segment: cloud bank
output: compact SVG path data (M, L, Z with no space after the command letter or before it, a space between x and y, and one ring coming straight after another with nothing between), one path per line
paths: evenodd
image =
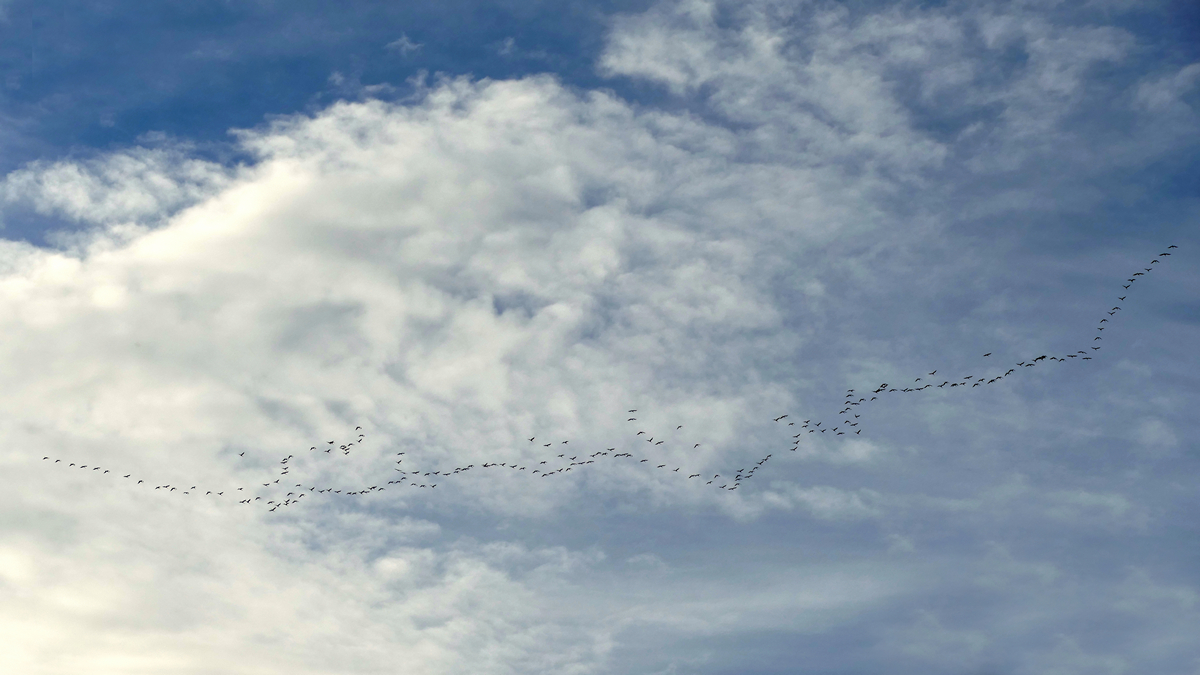
M1128 303L1130 319L1092 370L1042 370L1005 387L888 405L855 441L804 438L796 453L781 414L830 416L845 390L966 367L1065 345L1085 331L1128 266L1160 252L1103 232L1113 185L1149 219L1194 214L1194 204L1170 196L1148 205L1128 178L1196 147L1196 66L1139 61L1139 35L1084 8L1060 13L1006 4L852 11L823 4L674 2L615 20L598 71L612 80L659 91L659 105L569 87L549 74L505 81L452 77L416 82L408 100L344 102L236 132L239 149L253 159L233 167L195 158L184 148L131 148L84 161L39 161L7 175L0 190L6 210L72 222L48 248L10 240L0 246L5 473L11 478L0 577L10 608L2 626L17 646L0 654L5 671L31 673L774 672L803 660L815 670L929 672L1184 672L1194 660L1195 581L1176 542L1191 493L1177 477L1195 465L1186 383L1158 393L1153 382L1196 332L1196 313L1175 312L1196 272L1181 253ZM302 485L374 485L401 461L409 468L541 462L550 454L541 441L592 453L612 446L656 454L669 469L605 460L544 481L516 471L470 471L429 490L393 489L356 498L316 498L277 514L212 496L162 494L119 475L153 476L152 484L256 485L276 478L284 456ZM736 493L699 488L701 479L748 467L770 452L773 459ZM359 425L366 438L351 454L311 452L310 446L350 441ZM113 469L106 477L47 463L43 455ZM695 481L668 470L684 464L705 476ZM667 442L647 447L633 427ZM1148 234L1188 232L1163 223Z

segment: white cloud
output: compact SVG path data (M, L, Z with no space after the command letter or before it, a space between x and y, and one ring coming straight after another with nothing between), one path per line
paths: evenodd
M1050 517L1081 525L1098 525L1111 528L1130 527L1144 527L1149 517L1145 511L1120 494L1102 494L1079 490L1053 492L1047 495L1048 506L1047 513Z
M1053 21L1040 6L982 3L957 13L938 8L885 6L873 11L853 11L843 6L768 2L722 3L691 1L658 3L644 13L618 18L600 63L603 75L630 77L662 85L678 97L702 100L711 111L745 128L747 147L772 158L785 154L795 162L830 164L927 188L920 172L959 167L958 160L977 173L1008 173L1036 162L1074 161L1090 154L1090 148L1079 146L1080 120L1099 97L1116 96L1093 73L1126 61L1134 49L1134 35L1114 25L1083 25ZM1191 82L1188 70L1142 85L1136 97L1147 107L1162 106ZM1161 130L1146 130L1142 145L1166 134ZM1144 159L1131 142L1128 152Z
M912 618L911 625L898 631L891 637L897 644L898 650L907 655L920 658L924 663L934 663L944 666L954 665L958 667L978 667L980 654L989 643L989 637L982 631L947 625L929 610L921 610Z
M1131 436L1131 440L1137 443L1152 454L1164 454L1179 447L1179 439L1169 425L1161 419L1145 419L1138 426L1136 430Z
M1 197L9 205L29 205L38 213L60 215L88 225L140 222L146 219L159 220L181 209L213 196L230 184L230 173L219 165L188 156L189 148L168 146L157 148L137 148L84 161L36 162L6 176Z
M848 491L830 486L816 486L804 488L794 485L774 484L771 490L763 491L762 500L765 506L787 510L799 507L807 511L817 518L827 520L858 520L876 518L883 513L874 503L878 502L879 495L871 490Z
M744 180L709 174L710 159L655 140L649 120L604 94L578 99L545 77L511 82L447 81L412 108L374 102L335 105L315 117L294 117L239 136L258 162L235 173L161 152L137 150L83 164L35 164L8 177L8 199L88 224L63 251L6 243L0 293L9 338L1 350L11 376L29 384L1 395L20 425L5 432L7 448L36 446L65 462L48 466L26 452L8 451L11 470L45 489L26 495L49 520L62 522L87 553L39 540L11 556L11 583L32 600L21 612L26 648L5 655L15 671L56 653L52 668L70 668L80 658L114 672L144 664L165 672L195 662L200 638L223 655L208 666L273 663L274 645L322 641L349 629L356 637L332 652L290 651L289 666L318 673L336 663L373 667L384 644L399 649L422 671L569 671L604 657L576 612L535 601L533 590L575 575L574 563L546 561L533 576L513 578L515 559L491 547L463 553L398 542L428 537L430 529L342 515L329 499L272 524L253 511L151 491L150 485L255 486L289 453L299 482L343 486L381 483L398 450L409 466L436 468L505 460L539 461L545 451L525 437L610 440L629 433L622 412L633 402L654 434L679 421L687 426L657 455L698 468L718 460L724 443L743 429L746 411L785 394L750 382L713 386L705 372L787 346L788 339L747 344L723 356L712 348L749 331L775 331L780 317L753 278L754 246L731 236L731 223L697 218L671 190L715 180L732 187ZM482 471L438 487L460 508L541 515L576 494L572 484L632 496L631 485L655 489L654 499L688 490L686 480L625 465L553 480ZM367 428L368 442L351 457L306 451L318 439L343 439L356 424ZM104 643L78 640L125 613L146 617ZM67 461L111 467L111 477L69 473ZM385 503L401 508L425 497L395 488ZM297 626L254 639L256 625L279 625L287 616ZM703 144L701 128L675 125L673 134ZM169 637L153 638L143 621L178 627ZM122 564L142 545L153 554L132 570ZM19 572L36 557L45 573L35 581ZM108 525L140 519L141 526L116 536ZM705 449L685 456L683 439L702 439ZM762 171L755 179L784 180L786 167ZM140 489L113 476L129 472L147 480ZM195 632L212 618L225 627ZM88 558L87 575L71 560ZM295 537L317 548L297 550Z
M1200 63L1194 63L1183 67L1173 74L1158 77L1150 81L1141 82L1136 92L1135 99L1138 104L1151 111L1164 111L1173 109L1178 112L1182 112L1192 110L1180 99L1192 90L1200 79Z
M794 12L763 3L753 3L733 10L740 18L735 28L718 28L715 2L661 3L647 13L618 21L601 63L602 72L610 77L630 76L660 83L679 95L705 90L714 109L734 122L748 126L747 146L773 157L786 153L792 163L815 165L833 164L875 171L915 171L936 166L944 160L947 149L911 128L908 115L895 99L885 75L892 59L924 65L919 52L926 48L925 40L954 39L956 28L939 25L932 31L912 23L900 29L891 29L890 17L864 27L852 25L843 9ZM880 45L893 50L891 58L877 58ZM796 36L795 25L808 23L809 29Z
M390 51L398 51L402 56L406 56L411 52L420 50L425 45L412 41L406 34L402 34L401 37L387 44L384 48Z

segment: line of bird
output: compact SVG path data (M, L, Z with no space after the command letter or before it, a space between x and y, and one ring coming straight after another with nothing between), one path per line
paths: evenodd
M1006 370L989 375L978 377L969 374L956 379L944 379L940 384L934 385L934 380L924 380L937 375L938 368L914 379L912 384L905 386L894 386L884 382L873 389L863 390L856 396L856 389L848 389L837 416L844 418L833 427L820 420L804 420L801 424L801 432L794 435L792 439L800 439L805 434L832 432L836 436L847 435L852 429L854 435L861 435L861 414L854 408L868 406L882 396L893 394L910 394L934 388L939 389L965 387L971 388L995 384L1009 376L1048 361L1066 364L1071 359L1081 362L1092 360L1101 347L1095 343L1103 340L1102 333L1123 307L1119 304L1107 310L1105 318L1100 319L1090 345L1084 345L1089 348L1062 355L1044 354L1017 362ZM1146 268L1132 274L1123 285L1123 294L1117 297L1118 302L1124 302L1132 285L1155 269L1154 265L1171 255L1170 250L1179 247L1171 244L1168 249L1154 258ZM794 419L791 414L785 414L773 419L777 423L789 418ZM991 357L993 352L987 352L981 358ZM795 426L796 422L788 422L786 426ZM842 417L853 414L853 419ZM793 451L800 441L796 440ZM868 400L866 391L871 394Z
M619 445L590 452L567 454L568 440L540 444L536 436L525 439L532 445L565 451L547 454L545 460L486 462L430 471L403 469L406 452L396 452L392 479L351 488L282 483L291 473L296 456L291 454L279 460L278 478L235 488L213 489L162 483L153 485L131 473L120 477L132 484L168 494L225 498L226 492L240 504L249 505L260 503L270 512L299 504L303 498L317 495L354 497L384 492L391 486L433 490L444 481L477 469L503 469L544 479L560 476L597 462L620 460L649 467L692 480L699 478L698 484L726 491L736 491L775 455L771 452L755 462L724 476L718 472L705 481L701 472L685 471L679 462L651 458L646 451L672 450L678 439L673 437L671 446L660 448L669 441L661 434L639 429L630 440L645 441L648 447L636 442L637 454ZM1089 349L1059 356L1045 354L1023 360L996 375L977 377L969 375L936 384L924 378L937 376L938 368L916 378L912 385L899 387L884 383L860 394L854 389L848 389L838 416L844 418L834 427L821 420L808 419L801 421L790 412L771 419L790 427L800 425L787 450L796 452L807 434L830 433L834 437L848 435L860 438L862 418L866 406L889 394L910 394L934 388L946 390L990 385L1046 361L1091 360L1101 347L1093 344ZM306 454L333 454L335 450L343 457L349 457L356 445L360 447L366 441L361 427L356 427L358 438L346 443L327 441L324 447L311 446ZM1158 256L1139 272L1134 273L1123 286L1125 294L1117 297L1123 303L1132 285L1141 277L1153 271L1160 259L1172 255L1168 250ZM112 473L112 469L44 456L43 461L106 475ZM1106 311L1107 316L1099 321L1097 334L1104 331L1122 308L1119 304ZM698 450L703 444L694 442L688 451ZM1095 335L1092 342L1102 341L1102 335ZM638 422L638 417L629 417L626 422ZM631 407L626 413L635 414L639 411ZM676 425L673 436L684 428ZM988 351L982 358L992 357Z
M281 482L291 474L294 453L279 459L278 478L266 478L266 482L221 489L168 483L154 484L131 473L120 477L146 489L161 490L166 494L177 493L182 496L202 496L223 499L228 492L240 504L250 505L260 502L270 512L300 503L301 499L308 495L359 496L385 491L390 486L435 489L441 481L474 469L507 469L518 472L530 470L528 475L546 478L567 474L579 467L594 464L601 457L634 458L630 452L616 452L617 448L611 447L604 450L567 457L567 452L558 453L554 459L562 460L551 467L552 459L524 462L484 462L478 466L473 463L447 470L406 470L401 468L406 452L397 452L393 471L400 474L393 479L373 485L339 489L330 486L319 488L314 484L305 488L303 483ZM770 457L760 461L749 470L741 469L730 480L718 481L720 474L716 474L706 483L722 489L736 490L742 480L751 477ZM67 469L101 471L101 475L111 474L112 470L101 466L70 462L62 458L43 456L43 460ZM310 454L320 449L327 454L337 449L343 457L351 455L352 447L365 443L365 435L360 433L354 441L334 446L336 441L327 441L327 448L309 447ZM667 463L657 465L657 469L666 469L678 474L683 468L678 466L671 470ZM564 440L557 443L544 443L541 447L567 446L571 441ZM660 447L665 441L652 438L643 439ZM690 479L699 478L700 473L686 475ZM638 464L650 462L651 458L642 458ZM530 437L527 442L536 443L537 437ZM274 494L285 489L290 491L282 495ZM645 433L640 431L635 438Z

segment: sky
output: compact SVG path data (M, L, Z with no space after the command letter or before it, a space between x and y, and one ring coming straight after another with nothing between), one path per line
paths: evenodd
M1200 417L1200 9L1188 2L868 2L704 1L371 3L46 2L0 1L0 412L0 672L29 674L804 674L1039 675L1200 672Z

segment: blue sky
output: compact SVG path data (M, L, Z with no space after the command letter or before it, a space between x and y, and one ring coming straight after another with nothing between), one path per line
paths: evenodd
M406 80L422 71L504 78L548 71L582 87L600 84L592 63L602 47L608 18L617 13L644 9L647 3L350 3L334 7L319 3L211 3L124 5L120 3L9 3L5 10L5 112L17 126L32 126L31 132L11 139L5 167L82 148L94 149L135 143L147 130L176 135L198 143L226 143L228 129L260 125L266 116L317 109L344 95L358 96L355 86L388 84L404 92ZM335 85L336 73L344 78L344 86Z
M0 363L4 363L0 602L0 671L28 673L1194 673L1200 666L1196 519L1199 287L1200 12L1186 3L734 3L686 1L419 5L196 4L2 4L0 133Z

